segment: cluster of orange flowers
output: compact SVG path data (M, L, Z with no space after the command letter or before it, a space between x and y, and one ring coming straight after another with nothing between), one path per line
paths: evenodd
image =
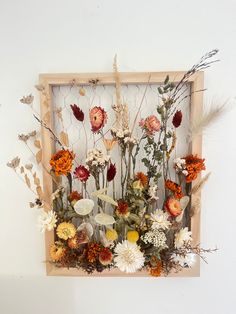
M189 183L196 179L198 174L203 170L206 170L204 162L206 160L193 155L189 155L184 158L186 162L186 170L188 171L188 175L186 177L186 182Z
M175 198L180 199L185 195L183 194L181 186L174 182L170 180L166 180L165 183L165 188L166 188L172 192L174 194Z
M72 165L73 160L75 156L73 152L71 152L68 150L60 150L52 156L50 161L50 165L51 165L56 175L57 176L62 175L66 175L71 171Z
M101 250L101 246L98 243L92 242L90 243L89 243L87 248L86 251L86 257L88 261L88 262L93 263L95 262L98 257Z

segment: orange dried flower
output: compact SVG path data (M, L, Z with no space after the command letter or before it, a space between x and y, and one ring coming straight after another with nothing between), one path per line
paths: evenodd
M150 275L156 277L160 277L161 275L162 267L162 263L159 259L156 263L156 266L155 267L151 267L150 271Z
M117 204L118 202L118 205L116 211L116 213L118 217L122 217L126 218L128 217L130 213L129 211L129 207L128 203L124 201L121 199L122 200L118 200Z
M186 182L189 183L196 179L198 174L203 170L206 170L204 162L206 160L198 157L197 156L197 155L189 155L185 157L184 158L186 162L186 170L188 171L188 175L186 177Z
M144 188L145 187L146 187L148 183L148 177L142 172L138 172L137 174L136 172L135 179L135 180L139 180Z
M116 145L117 141L115 138L109 139L104 138L103 140L104 144L105 147L107 151L108 151L112 150L115 145Z
M181 186L174 182L170 180L166 180L165 183L165 187L169 190L174 194L175 198L180 199L185 195L183 194Z
M51 245L50 250L50 255L53 261L60 261L65 255L66 251L65 247L64 247L61 245L57 243L55 243Z
M56 175L57 176L62 175L66 175L71 171L72 165L73 160L75 156L74 153L68 150L61 150L59 151L51 157L50 164L52 167Z
M95 242L91 242L93 243L89 243L87 248L86 257L88 261L88 262L93 263L95 262L98 257L101 250L101 248L99 244Z
M69 194L68 199L70 202L77 201L83 198L81 194L76 191L73 191Z

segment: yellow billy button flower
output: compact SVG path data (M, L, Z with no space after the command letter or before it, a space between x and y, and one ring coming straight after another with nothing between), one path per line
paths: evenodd
M127 234L127 240L132 243L136 243L138 241L139 237L139 233L135 230L133 231L128 231Z
M56 231L58 237L64 240L66 240L74 237L76 233L76 229L74 225L71 223L67 222L63 222L59 224Z
M115 241L118 237L117 231L114 229L107 229L105 236L106 236L107 240L111 241Z

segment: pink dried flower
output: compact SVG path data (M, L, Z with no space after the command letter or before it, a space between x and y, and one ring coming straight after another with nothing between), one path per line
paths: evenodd
M89 114L90 118L90 122L92 127L92 131L95 133L99 131L102 127L103 128L107 121L107 115L106 111L102 108L98 106L96 106L91 109Z
M76 167L74 173L75 177L80 180L80 181L85 182L87 181L90 175L90 173L84 166L80 165L81 166Z
M150 115L144 120L143 118L139 123L139 125L144 129L145 129L147 134L149 135L153 135L154 133L159 131L160 129L161 124L157 117L154 115Z

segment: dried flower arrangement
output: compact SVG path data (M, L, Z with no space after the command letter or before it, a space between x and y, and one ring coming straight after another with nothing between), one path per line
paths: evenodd
M178 272L185 268L192 268L198 255L205 260L204 253L215 251L201 248L199 244L193 244L190 219L197 209L199 201L191 202L192 196L199 192L209 177L210 173L199 179L201 172L206 169L205 160L199 156L186 152L185 156L171 157L179 140L190 142L197 136L212 122L221 115L224 106L215 106L191 125L185 139L178 139L176 133L177 128L181 128L184 112L180 110L183 99L192 95L193 91L184 96L186 85L190 77L207 68L218 60L212 60L218 50L213 50L205 55L176 83L171 82L168 74L162 85L158 87L158 96L160 101L156 107L156 113L139 119L141 102L132 125L129 119L129 106L122 101L120 77L116 60L114 62L114 73L116 85L116 103L111 107L115 118L111 128L105 130L109 116L100 103L92 107L86 112L77 104L72 103L70 109L76 122L85 132L90 132L95 140L93 147L84 147L86 157L81 163L77 157L77 152L69 148L69 137L64 131L58 137L47 122L47 117L39 118L33 107L34 96L30 95L22 98L21 102L30 106L34 112L34 116L44 130L50 133L57 149L46 165L42 159L43 149L39 133L35 131L19 135L19 139L30 149L36 159L53 181L55 188L48 203L40 178L32 164L22 165L19 157L14 158L8 165L36 196L36 200L30 203L30 207L40 208L42 212L39 218L41 232L54 232L55 241L50 247L50 262L57 267L75 268L83 270L89 274L117 268L122 272L130 273L145 270L152 276L168 275L172 272ZM115 147L119 150L120 165L114 162L112 154ZM46 100L47 94L43 85L35 86ZM84 119L89 119L91 130L85 130ZM141 135L138 139L134 135L135 128L139 128ZM78 92L82 97L87 92L80 86ZM138 159L143 165L143 171L137 170ZM95 86L99 82L95 80L88 83ZM36 152L30 146L29 142L33 142ZM161 190L164 199L158 198ZM80 189L77 188L76 182L80 182ZM56 118L61 119L60 110ZM198 178L197 184L191 185ZM193 93L204 91L200 90Z

